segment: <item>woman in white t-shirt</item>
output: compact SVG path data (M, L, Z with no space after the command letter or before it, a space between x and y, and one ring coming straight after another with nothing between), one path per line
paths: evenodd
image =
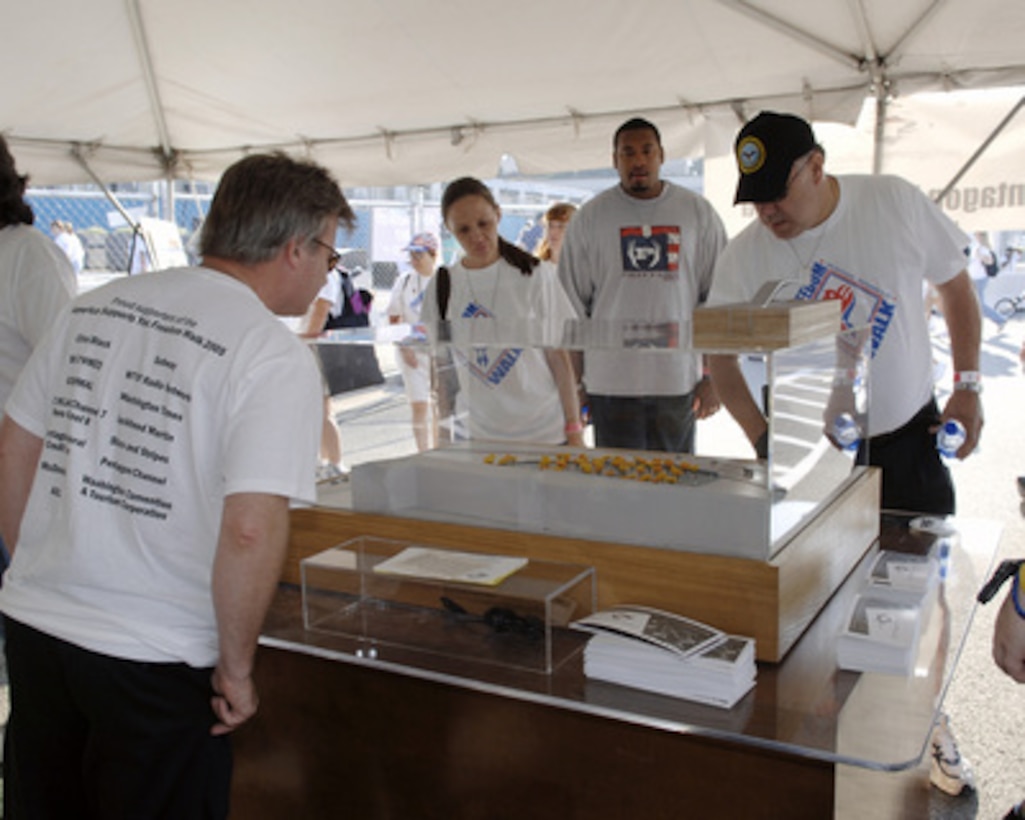
M421 322L421 310L427 285L434 272L439 246L437 237L430 233L418 233L403 250L409 253L410 270L403 273L393 285L387 311L390 324L417 325ZM411 411L414 436L418 450L423 451L431 447L431 431L429 425L430 376L430 356L401 345L398 349L398 361Z
M515 333L505 336L517 321L549 342L560 337L563 322L576 316L553 267L508 242L497 234L501 211L489 188L477 179L464 177L448 185L442 199L442 218L463 249L463 257L447 271L443 267L428 284L421 315L428 328L439 319L495 319L495 325L472 334L476 343L493 331L488 344L458 345L460 328L455 328L454 347L459 386L468 410L471 438L583 446L577 390L569 355L565 350L534 345L518 347ZM439 280L448 282L446 305L440 306L438 297Z

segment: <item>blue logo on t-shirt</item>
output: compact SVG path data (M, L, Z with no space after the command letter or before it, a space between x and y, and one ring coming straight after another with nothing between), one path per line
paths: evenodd
M464 359L470 373L481 382L493 387L499 386L515 365L523 351L519 348L506 348L495 352L494 348L482 347L474 347L470 357L460 356ZM462 318L494 318L492 313L486 308L471 301L467 305L461 314Z
M809 282L797 291L796 298L810 300L838 299L841 303L842 328L846 330L854 327L871 326L872 346L872 356L875 356L883 341L896 313L896 302L891 296L874 285L862 281L836 267L817 261L812 268Z
M643 276L658 275L662 278L673 280L678 277L681 232L677 226L637 226L620 228L620 243L623 272L630 276Z

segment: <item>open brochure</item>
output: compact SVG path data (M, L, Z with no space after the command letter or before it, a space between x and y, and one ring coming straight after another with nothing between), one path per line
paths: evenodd
M575 627L595 633L584 650L584 670L587 677L725 708L731 708L756 684L755 644L752 638L728 635L706 624L674 614L640 606L620 606L593 614L574 623Z
M576 628L594 632L609 632L655 645L683 657L688 657L722 641L726 634L706 624L681 616L648 607L623 605L597 612L573 623Z

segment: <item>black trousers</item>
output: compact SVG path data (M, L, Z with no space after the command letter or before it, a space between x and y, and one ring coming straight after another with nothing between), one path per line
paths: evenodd
M590 411L595 430L595 446L677 453L693 453L695 442L695 420L693 408L694 391L683 395L668 396L632 397L589 394Z
M950 473L936 448L935 435L929 428L938 424L940 413L936 400L932 399L918 411L912 419L896 430L870 439L859 447L856 459L856 464L876 466L882 468L882 509L938 515L947 515L955 513L955 493Z
M227 817L232 763L229 738L209 735L215 719L211 706L210 669L195 669L183 664L165 664L125 661L86 651L7 618L6 650L12 707L4 741L4 819L9 820L129 820L221 819Z

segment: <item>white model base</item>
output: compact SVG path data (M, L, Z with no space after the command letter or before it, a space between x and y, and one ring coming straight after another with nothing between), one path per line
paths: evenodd
M678 456L710 473L700 481L683 484L658 484L591 474L574 469L540 469L540 458L582 452L591 459L603 455L657 459L665 454L622 451L575 450L557 447L493 445L477 442L354 467L351 477L354 510L649 546L768 561L776 543L809 512L805 503L788 508L786 499L772 498L760 464ZM504 465L484 461L490 456L516 462Z

